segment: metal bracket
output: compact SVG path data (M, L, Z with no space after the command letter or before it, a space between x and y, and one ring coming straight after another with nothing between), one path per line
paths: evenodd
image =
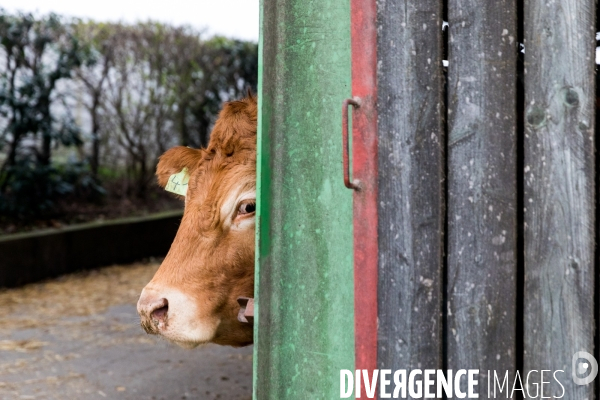
M254 316L254 299L246 297L237 297L237 301L240 306L240 309L238 313L238 321L245 323L253 324Z

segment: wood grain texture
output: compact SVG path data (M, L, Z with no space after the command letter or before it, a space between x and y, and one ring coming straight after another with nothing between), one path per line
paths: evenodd
M502 372L515 370L516 254L516 53L516 6L514 0L500 0L483 2L474 0L449 0L448 137L448 244L447 267L447 363L449 369L469 368L480 369L480 393L487 393L487 369Z
M525 2L525 169L524 197L525 215L525 274L524 371L545 369L566 371L559 376L565 388L564 399L593 399L593 385L576 386L571 378L571 358L576 351L586 351L593 354L594 306L594 70L595 0L576 0L550 1L532 0ZM563 390L556 384L551 386L551 395L559 396Z
M379 300L378 367L391 369L442 368L441 304L443 247L444 157L442 69L442 3L438 0L425 0L417 2L380 0L378 4L378 128L379 186L378 213L379 275L378 284Z

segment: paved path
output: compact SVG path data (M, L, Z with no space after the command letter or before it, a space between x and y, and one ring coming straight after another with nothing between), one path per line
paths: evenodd
M29 285L22 288L0 291L0 399L163 399L167 400L180 399L251 399L252 365L252 347L239 349L210 345L192 350L185 350L153 336L146 335L140 328L135 306L141 288L149 281L158 264L137 265L110 267L84 274L76 274L40 284Z

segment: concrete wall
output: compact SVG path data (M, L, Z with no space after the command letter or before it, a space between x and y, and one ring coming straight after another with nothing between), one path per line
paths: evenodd
M166 255L175 236L182 216L181 211L156 214L148 217L128 218L103 222L98 222L38 232L0 236L0 287L12 287L80 270L84 270L117 263L127 263L149 257Z

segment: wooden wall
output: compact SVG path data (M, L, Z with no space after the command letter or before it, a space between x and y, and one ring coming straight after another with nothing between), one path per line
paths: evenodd
M488 371L496 371L500 377L508 370L511 386L517 369L523 376L534 370L561 370L566 399L592 399L593 385L576 386L571 378L571 360L576 351L594 352L595 203L594 72L595 1L591 0L533 1L500 0L483 2L473 0L423 1L378 1L378 94L379 186L378 197L379 301L378 366L393 369L409 368L480 369L480 393L486 399ZM443 7L450 26L445 38L440 27ZM554 382L543 395L560 396L562 388ZM541 383L541 375L534 372L529 384ZM448 68L442 68L443 46L447 55Z
M510 386L518 371L523 381L529 372L529 388L545 379L539 370L560 370L565 399L593 399L594 385L576 385L571 378L573 353L584 351L595 354L596 207L594 38L596 5L594 0L419 0L351 0L349 9L333 1L262 0L260 115L259 120L259 233L257 277L258 313L255 398L304 398L305 393L330 396L340 383L330 375L338 368L353 369L348 344L354 339L357 366L393 369L480 369L479 398L487 398L489 371L496 371L501 380L508 370ZM357 190L343 188L339 111L344 99L356 96L361 106L353 111L353 173L363 181ZM323 374L294 382L293 377L308 370L308 363ZM562 388L553 382L543 395L560 397ZM348 257L354 233L354 261ZM371 252L376 253L377 265L371 268ZM441 30L444 19L450 24L445 33ZM366 312L376 308L377 320ZM355 273L352 293L352 263Z

